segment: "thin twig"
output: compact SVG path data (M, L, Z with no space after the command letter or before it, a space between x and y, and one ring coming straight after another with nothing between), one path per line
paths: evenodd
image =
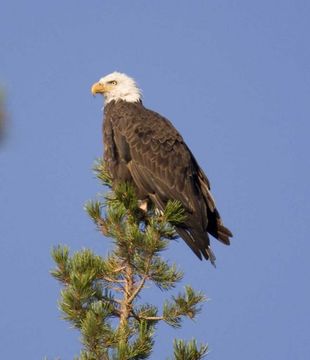
M137 286L132 294L128 299L128 303L131 304L132 302L139 293L143 287L148 277L147 275L144 275L138 286Z
M151 260L153 255L150 255L148 259L146 269L145 274L139 284L136 288L132 295L130 296L128 300L129 304L131 304L135 298L137 296L144 286L145 283L149 276L149 271Z
M104 219L100 218L97 221L97 225L99 230L101 231L104 236L107 236L108 234L108 229L106 223L106 221Z
M116 279L112 279L112 278L106 276L102 276L102 279L108 282L115 283L120 283L124 284L125 282L125 280Z
M164 320L164 317L162 316L140 316L140 319L152 321L159 321Z
M138 321L144 320L155 321L159 321L164 320L164 317L162 316L145 316L136 314L132 308L131 311L132 317L133 317Z
M117 273L123 271L125 268L125 266L123 266L118 268L112 271L115 273Z

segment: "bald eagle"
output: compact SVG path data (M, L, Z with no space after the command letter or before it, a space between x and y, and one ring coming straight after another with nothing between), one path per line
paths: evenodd
M206 176L180 134L174 127L171 122L159 114L143 106L141 92L133 79L123 73L115 72L102 78L91 87L92 95L100 94L104 95L104 121L103 125L104 159L112 176L113 182L130 181L134 185L139 200L151 200L156 208L162 211L169 200L178 200L184 208L186 213L186 221L175 228L177 232L201 261L203 257L215 265L215 257L210 247L209 233L224 244L229 245L232 234L223 224L210 190L210 184Z

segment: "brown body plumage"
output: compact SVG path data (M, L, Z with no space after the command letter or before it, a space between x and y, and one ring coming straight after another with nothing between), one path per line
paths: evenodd
M186 212L187 218L186 222L175 229L200 259L204 256L214 262L215 258L210 248L208 233L224 243L229 245L229 237L233 235L223 225L210 191L209 181L197 163L194 157L184 142L181 136L169 121L157 113L145 108L141 102L132 103L121 100L109 102L105 107L104 113L105 117L103 128L104 140L104 157L114 180L119 181L132 181L136 188L138 199L151 199L157 208L163 210L168 200L177 200L181 202Z
M140 92L132 79L123 74L113 73L102 79L92 87L93 94L102 93L105 97L106 101L104 113L103 136L104 144L104 158L115 183L129 181L134 184L139 200L151 200L158 209L163 210L169 200L179 200L186 211L186 221L175 228L178 233L197 256L199 258L209 259L214 265L215 257L210 247L209 234L228 246L232 234L223 224L210 191L209 181L181 136L171 123L159 114L144 107L140 98Z

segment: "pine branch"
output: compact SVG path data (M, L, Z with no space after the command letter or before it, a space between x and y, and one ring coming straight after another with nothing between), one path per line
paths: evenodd
M166 301L164 305L163 312L163 320L168 324L172 326L177 328L181 326L182 317L187 317L193 320L197 314L201 311L201 303L205 301L206 299L204 295L198 292L196 292L189 286L185 286L185 293L181 294L181 293L176 297L172 297L172 301Z
M148 359L154 346L154 334L157 322L163 321L173 327L180 327L183 317L193 318L201 311L201 303L206 299L200 292L196 292L189 286L185 286L185 291L163 303L162 314L159 314L156 306L141 303L141 297L146 286L153 284L161 290L167 291L174 288L184 275L175 264L170 264L160 256L167 247L170 239L176 238L174 226L185 221L184 208L176 201L170 201L162 212L148 206L147 211L141 210L133 188L129 183L119 185L104 197L104 203L98 200L86 202L85 210L103 235L112 238L114 245L112 252L105 258L95 255L92 251L85 249L71 255L67 247L58 246L51 251L56 267L51 273L63 286L59 306L65 319L81 332L83 348L79 360L107 360ZM195 341L187 343L176 341L174 347L175 359L199 360L205 355L207 347L197 347ZM104 186L112 187L112 179L105 164L100 159L95 166L95 172Z
M139 294L140 292L144 287L146 281L149 277L149 274L152 257L150 256L149 256L146 261L145 272L140 281L140 283L138 283L130 296L128 300L129 304L131 304Z
M195 340L192 340L187 343L182 340L175 340L174 343L174 360L198 360L202 359L207 355L208 351L208 345L202 345L198 348Z
M104 158L98 158L95 162L93 166L93 169L97 177L102 183L104 185L110 188L112 188L112 177L109 172L106 164L103 159Z
M52 256L57 266L57 268L52 271L51 270L51 275L57 279L59 281L65 284L68 283L70 275L69 274L70 270L69 265L69 248L65 246L63 247L59 246L52 248Z

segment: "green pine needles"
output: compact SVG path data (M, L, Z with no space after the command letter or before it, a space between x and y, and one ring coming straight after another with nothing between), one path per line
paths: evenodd
M205 299L204 295L188 286L176 296L164 301L160 310L155 306L141 301L141 294L144 288L153 283L162 291L172 290L184 276L176 265L171 265L161 257L161 253L166 249L170 240L177 238L173 227L184 220L184 211L177 201L170 201L162 213L148 205L147 211L141 209L144 205L137 199L131 184L120 184L106 195L104 201L91 201L86 204L85 208L101 233L114 241L114 248L105 259L86 248L70 256L67 246L58 246L53 249L52 255L57 267L51 273L63 286L59 305L64 318L80 331L83 348L78 360L134 360L150 358L154 343L154 336L157 324L161 321L175 328L180 327L184 317L194 319L201 309L201 304ZM174 360L199 360L207 355L207 345L198 346L195 339L187 343L177 339L174 344ZM111 188L111 179L102 161L98 161L95 168L97 176L103 184Z

